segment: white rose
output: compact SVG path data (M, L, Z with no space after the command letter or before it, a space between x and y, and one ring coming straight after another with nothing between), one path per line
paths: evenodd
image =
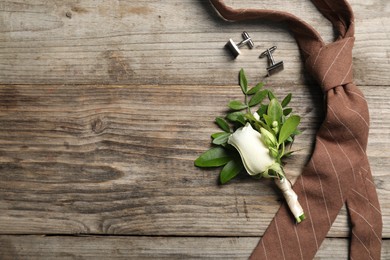
M261 138L261 134L257 131L253 129L249 122L245 126L238 129L229 137L228 142L237 149L241 157L241 159L248 174L253 175L263 174L262 177L270 177L267 170L271 169L279 174L277 178L274 175L276 184L282 192L292 213L293 213L298 224L299 223L306 218L304 212L298 201L298 197L292 188L291 183L287 180L281 167L270 154L268 147L263 142ZM269 141L271 143L276 141L272 135L263 128L262 132Z
M240 155L245 168L249 175L256 175L260 174L264 172L271 166L275 163L275 159L270 156L268 147L262 142L260 133L252 128L252 127L248 122L245 126L238 129L228 138L228 143L235 147L238 151Z

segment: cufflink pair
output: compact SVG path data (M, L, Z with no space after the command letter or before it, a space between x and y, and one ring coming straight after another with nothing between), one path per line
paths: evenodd
M259 57L260 58L267 57L268 59L268 66L267 68L268 76L270 76L275 73L279 71L283 70L284 66L283 61L275 62L275 61L272 54L277 48L276 46L272 46L274 47L269 48L262 53ZM231 39L226 43L226 47L230 50L235 60L239 54L240 56L241 52L239 48L247 44L250 49L254 48L254 44L248 33L244 31L242 34L243 40L237 44Z

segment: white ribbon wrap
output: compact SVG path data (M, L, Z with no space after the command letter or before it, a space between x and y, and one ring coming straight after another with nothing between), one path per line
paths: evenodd
M291 184L286 178L281 178L283 179L275 179L276 184L282 192L291 211L298 223L302 221L305 218L303 209L298 201L298 197L296 193L293 190Z

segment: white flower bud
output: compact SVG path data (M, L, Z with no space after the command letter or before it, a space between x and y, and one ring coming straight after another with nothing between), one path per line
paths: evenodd
M260 119L260 115L256 112L254 112L253 115L255 119L259 121Z
M280 132L279 131L278 122L277 121L273 121L272 124L272 130L276 133Z
M268 147L262 142L260 133L253 129L251 125L248 122L245 126L238 129L228 138L228 143L235 147L238 151L240 155L245 168L249 175L255 175L260 174L267 170L269 167L275 163L275 159L270 156Z
M277 145L277 141L274 135L270 132L264 128L262 128L260 129L261 133L263 142L269 146L275 146Z

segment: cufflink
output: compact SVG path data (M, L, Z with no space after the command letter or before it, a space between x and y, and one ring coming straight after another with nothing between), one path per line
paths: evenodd
M254 44L248 33L244 31L242 34L243 40L237 44L231 39L226 43L226 47L230 50L234 58L241 54L239 48L246 44L251 50L254 46Z
M266 56L268 57L268 61L269 67L267 67L268 76L270 76L275 73L279 71L283 70L284 66L283 61L282 61L275 63L272 53L278 48L275 46L274 46L261 53L262 54L258 57L261 58L262 58Z

